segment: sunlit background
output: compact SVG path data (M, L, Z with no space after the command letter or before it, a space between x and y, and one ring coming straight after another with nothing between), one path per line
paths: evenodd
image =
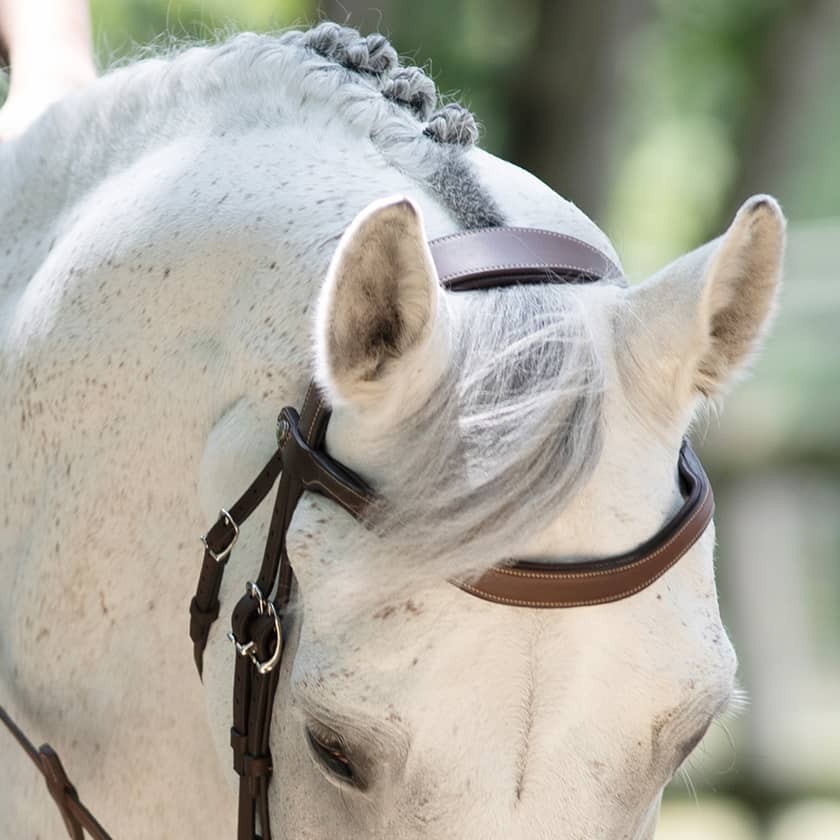
M696 435L718 496L718 569L724 618L741 656L741 681L752 701L739 717L713 729L667 795L657 840L840 840L840 356L840 2L836 0L518 0L371 0L316 3L312 0L96 0L92 3L97 53L102 67L138 51L138 45L194 37L211 40L230 28L268 30L329 19L388 34L401 54L429 69L441 89L474 109L483 126L482 146L529 169L586 211L608 232L634 280L724 229L739 203L753 192L770 192L779 197L791 222L788 264L780 316L755 374Z

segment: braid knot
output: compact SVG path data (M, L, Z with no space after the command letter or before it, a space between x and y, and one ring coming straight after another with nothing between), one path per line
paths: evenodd
M478 127L474 117L467 109L457 103L449 103L431 115L424 130L424 134L437 142L467 146L475 145L478 138Z

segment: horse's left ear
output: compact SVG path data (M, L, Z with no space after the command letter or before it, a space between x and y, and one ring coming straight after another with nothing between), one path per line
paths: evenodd
M431 367L423 357L428 351L440 293L437 274L428 248L420 210L407 198L400 197L373 203L358 216L344 234L333 257L319 303L316 327L317 375L333 404L352 403L361 406L393 394L398 380L416 379Z
M713 396L720 394L748 362L770 321L779 287L785 240L785 219L775 199L762 195L751 198L741 207L725 234L673 263L629 292L631 317L627 322L627 347L647 390L660 391L659 396L676 408L691 403L696 395Z

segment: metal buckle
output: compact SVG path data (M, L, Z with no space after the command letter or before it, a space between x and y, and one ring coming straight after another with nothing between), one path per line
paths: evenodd
M254 640L243 644L237 640L232 632L227 632L227 637L234 645L239 655L249 657L260 675L265 675L274 669L281 659L282 651L282 630L280 620L273 602L264 598L258 586L254 582L248 581L246 585L246 594L258 600L258 614L268 614L273 620L276 637L275 649L270 658L264 662L260 662L256 657Z
M278 415L276 426L276 438L279 449L282 449L289 438L291 434L291 424L288 418L285 414L285 410Z
M266 602L268 615L272 617L274 621L274 627L276 638L275 650L266 662L260 662L252 650L248 655L255 666L259 674L264 675L273 670L280 661L282 653L282 631L279 617L272 601Z
M258 601L258 613L263 615L266 611L266 605L267 603L258 585L252 581L248 581L246 584L246 594Z
M239 527L226 509L220 509L219 520L224 519L228 525L232 527L234 532L231 540L227 547L217 554L210 547L207 541L206 535L199 537L209 555L218 563L226 560L231 552L238 539L239 533Z

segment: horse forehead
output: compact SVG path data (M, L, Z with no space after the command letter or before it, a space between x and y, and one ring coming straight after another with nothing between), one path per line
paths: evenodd
M581 709L613 704L611 693L600 690L604 674L623 675L626 686L642 688L648 693L649 719L677 708L703 693L724 693L731 664L725 634L719 620L702 609L706 601L698 596L695 611L682 599L679 610L651 593L651 597L592 609L534 611L495 605L475 599L446 582L416 590L402 592L352 614L326 610L316 603L308 610L302 639L312 655L305 660L332 690L341 687L344 698L365 697L365 704L416 706L422 714L424 693L439 699L445 693L454 701L491 691L498 714L521 707L527 697L544 704L543 713L575 707L577 717L585 717Z
M619 827L640 818L719 706L726 687L716 678L704 679L696 661L668 670L665 653L640 660L632 657L639 635L649 635L650 625L606 620L601 635L595 636L595 617L579 622L583 612L517 610L465 600L468 596L455 590L437 606L424 595L393 600L366 617L365 645L336 643L330 638L319 640L334 658L325 668L315 667L322 681L320 697L348 720L383 722L405 734L409 757L405 770L405 795L422 798L425 813L444 817L449 803L480 799L498 803L498 817L511 820L509 836L541 836L526 830L542 824L560 800L579 814L598 807ZM613 809L615 792L620 792L625 809Z

